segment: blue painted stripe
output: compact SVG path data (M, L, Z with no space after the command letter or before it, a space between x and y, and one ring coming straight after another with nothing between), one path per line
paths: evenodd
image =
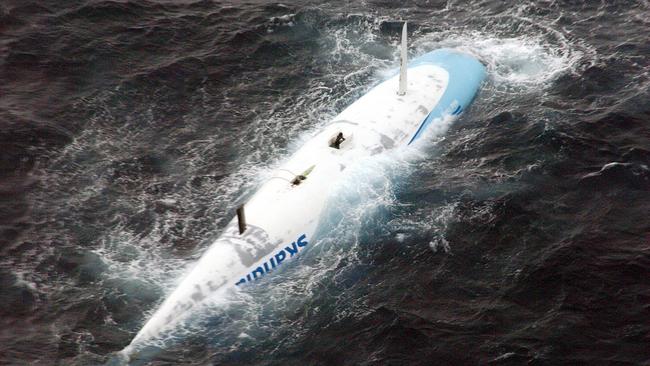
M434 113L435 109L429 113L421 123L418 128L416 132L408 143L407 145L410 145L420 134L423 129L424 129L425 125L428 125L428 122L433 118L432 115Z

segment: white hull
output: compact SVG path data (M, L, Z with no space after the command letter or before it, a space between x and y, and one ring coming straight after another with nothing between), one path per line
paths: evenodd
M225 230L136 336L132 344L155 336L161 331L170 329L179 320L206 297L261 278L296 256L303 249L313 244L313 236L333 185L345 176L348 167L363 159L413 142L427 126L444 117L453 118L469 105L484 76L484 67L472 57L452 51L443 50L430 53L414 61L408 71L407 93L398 96L399 82L398 75L378 85L338 115L325 129L318 133L273 173L272 178L263 184L245 206L246 228L243 234L239 233L237 218L233 219ZM340 133L344 139L336 148L332 146ZM453 92L460 86L463 92ZM301 174L305 178L296 180Z

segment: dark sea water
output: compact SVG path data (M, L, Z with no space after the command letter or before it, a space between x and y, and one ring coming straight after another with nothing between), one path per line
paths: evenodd
M204 1L0 0L0 365L102 365L125 347L186 270L218 236L238 204L245 200L273 169L344 108L396 68L400 20L409 19L412 57L443 46L471 52L488 66L488 79L471 108L448 129L432 130L418 150L385 156L351 177L336 194L321 227L319 243L286 268L224 303L210 305L193 321L131 361L137 365L650 365L650 3L646 1L385 1Z

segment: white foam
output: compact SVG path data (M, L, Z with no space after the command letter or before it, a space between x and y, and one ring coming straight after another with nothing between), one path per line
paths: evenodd
M418 40L415 46L420 50L426 50L444 47L455 48L474 55L487 66L489 78L498 86L517 87L528 89L537 89L550 86L550 82L556 79L559 75L572 72L579 66L579 61L584 55L582 50L569 48L563 44L558 45L547 42L541 36L538 38L529 36L499 38L476 31L459 34L433 34L427 35Z

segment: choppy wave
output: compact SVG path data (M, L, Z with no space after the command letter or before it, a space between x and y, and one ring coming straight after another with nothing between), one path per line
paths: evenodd
M0 267L1 295L6 301L3 324L14 333L2 337L1 357L10 363L98 364L126 345L147 317L226 224L234 207L247 198L272 170L347 105L395 70L400 20L411 21L412 56L440 47L456 48L474 54L488 66L489 78L473 106L457 123L431 130L418 148L369 160L341 184L320 231L320 244L268 280L226 300L216 298L193 322L171 334L137 362L272 364L276 363L423 364L437 359L440 363L613 362L636 364L647 361L644 298L648 264L647 192L649 185L648 116L647 3L633 1L614 4L530 2L512 6L497 2L443 3L394 6L382 2L224 5L208 1L176 3L80 1L70 6L50 2L1 5L0 80L8 91L0 100L0 116L4 122L2 171L3 245Z

